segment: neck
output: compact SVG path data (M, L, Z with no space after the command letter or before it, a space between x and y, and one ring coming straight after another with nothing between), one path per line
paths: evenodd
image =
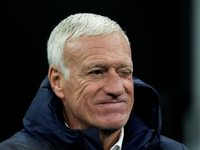
M115 144L118 140L121 132L121 129L118 130L114 132L102 130L102 132L100 129L99 133L101 141L103 145L104 150L110 150Z

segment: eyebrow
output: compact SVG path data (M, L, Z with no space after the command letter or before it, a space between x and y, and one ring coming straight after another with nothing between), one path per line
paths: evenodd
M89 70L93 68L106 68L110 67L106 64L101 64L103 63L99 64L101 63L97 64L96 63L92 64L88 65L90 66L86 66L86 68L84 69Z
M95 64L90 64L90 65L85 67L85 70L89 70L93 68L109 68L110 65L102 63L93 63ZM121 65L117 66L117 69L126 68L128 68L132 70L133 72L133 68L132 64L119 64Z
M131 64L119 64L121 65L117 68L132 68L133 70L133 65Z

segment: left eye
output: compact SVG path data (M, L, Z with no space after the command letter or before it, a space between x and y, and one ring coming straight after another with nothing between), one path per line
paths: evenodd
M121 76L125 77L129 77L131 74L131 72L129 71L124 71L120 72Z
M92 71L88 74L93 74L97 75L102 74L102 71L100 70L96 70Z

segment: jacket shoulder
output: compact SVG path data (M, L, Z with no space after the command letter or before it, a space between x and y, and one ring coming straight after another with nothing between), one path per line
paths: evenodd
M19 132L13 135L13 136L6 140L1 143L0 144L0 150L37 150L35 149L40 150L51 150L51 148L43 142L40 142L42 141L35 138L29 134L23 131L19 131Z
M188 150L186 146L185 145L174 140L164 136L161 136L160 138L160 142L159 149L162 150Z

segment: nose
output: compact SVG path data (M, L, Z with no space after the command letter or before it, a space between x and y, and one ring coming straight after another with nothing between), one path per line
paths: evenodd
M115 72L111 73L110 72L107 78L106 83L103 89L104 89L104 92L109 95L115 97L117 97L123 94L125 90L123 86L122 81L119 75Z

